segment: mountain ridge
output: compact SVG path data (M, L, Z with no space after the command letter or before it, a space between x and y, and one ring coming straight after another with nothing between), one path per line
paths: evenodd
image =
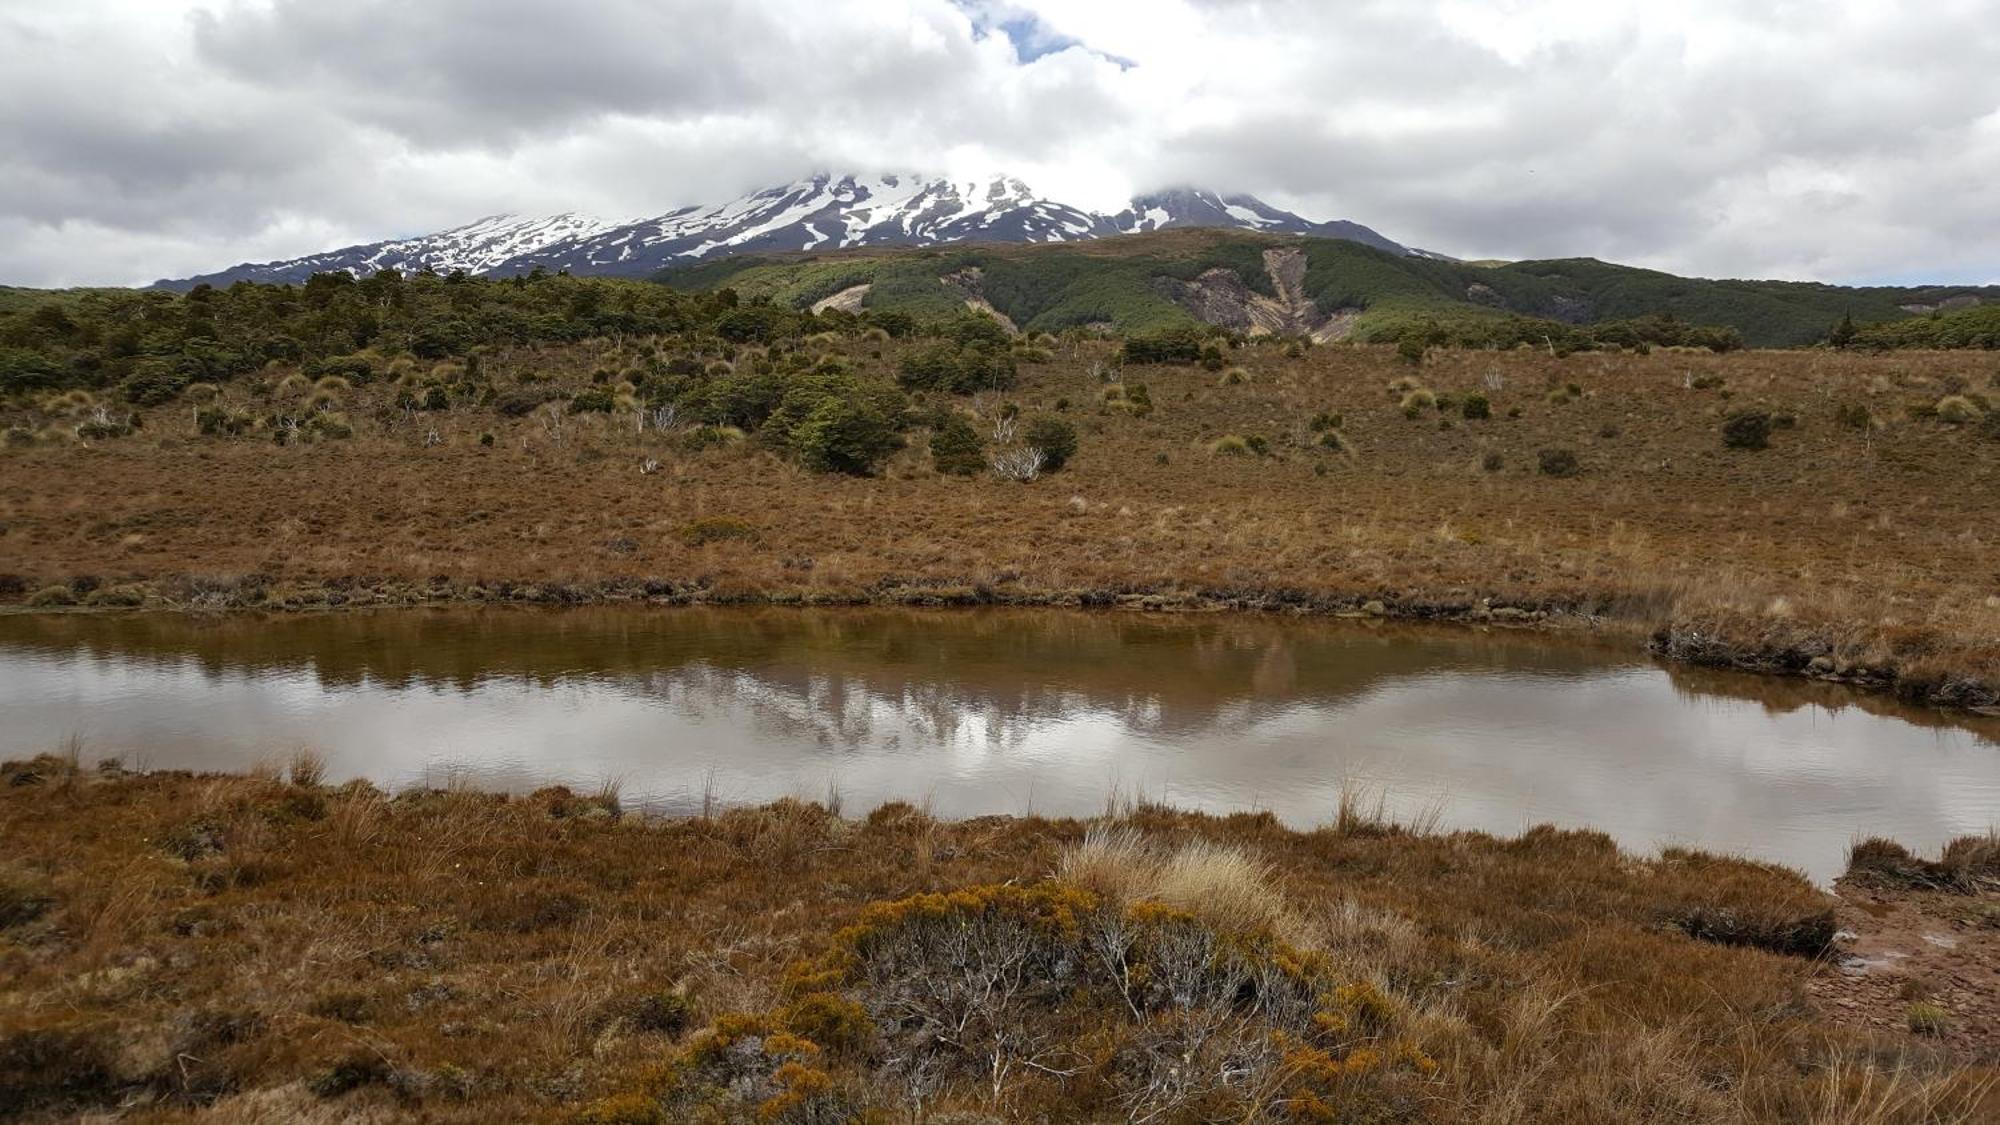
M1038 194L1019 178L1001 175L965 180L897 174L868 177L823 173L717 204L693 205L625 223L571 212L542 218L499 213L433 234L361 244L274 262L244 263L216 272L156 282L153 287L185 291L199 284L224 285L240 280L300 283L315 272L344 271L361 276L382 269L508 276L538 270L642 278L664 270L738 254L967 243L1064 243L1183 228L1216 228L1346 239L1399 255L1444 257L1408 248L1349 219L1317 223L1243 193L1226 195L1200 188L1176 186L1136 197L1115 214L1088 210Z

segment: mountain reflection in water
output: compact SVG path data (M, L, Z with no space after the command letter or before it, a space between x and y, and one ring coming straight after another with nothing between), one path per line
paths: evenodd
M1419 629L1368 622L1075 612L596 608L573 610L411 610L315 615L25 615L0 618L0 756L25 757L80 733L88 753L157 768L239 769L310 745L329 758L333 778L363 776L390 787L463 774L475 785L512 788L618 779L628 800L685 810L709 783L725 801L841 792L849 813L893 797L929 802L939 814L1095 814L1114 790L1218 811L1263 807L1302 827L1328 820L1344 786L1375 790L1402 816L1435 809L1442 825L1511 833L1541 821L1601 827L1632 848L1680 843L1753 854L1831 877L1857 834L1888 834L1923 848L2000 819L2000 723L1952 719L1831 686L1662 667L1624 648L1522 632Z

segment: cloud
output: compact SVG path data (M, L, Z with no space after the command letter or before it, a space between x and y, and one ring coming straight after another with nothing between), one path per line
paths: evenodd
M1881 4L1687 0L1679 5L1551 0L1369 0L1333 5L1302 0L768 0L755 4L614 0L559 5L529 0L64 0L0 0L0 283L127 283L436 229L495 212L584 211L631 218L727 197L820 170L1014 172L1059 199L1113 209L1133 192L1180 182L1254 193L1317 218L1355 218L1405 242L1472 257L1596 256L1704 275L2000 280L2000 222L1989 202L2000 173L2000 27L1994 0L1935 0L1920 19Z

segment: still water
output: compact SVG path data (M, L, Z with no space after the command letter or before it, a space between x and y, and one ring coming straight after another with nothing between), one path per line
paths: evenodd
M1621 647L1501 631L1423 630L1374 623L1037 611L725 610L611 608L557 611L463 609L295 616L0 616L0 757L24 757L80 735L86 755L151 768L242 769L310 746L324 755L332 778L365 777L389 788L461 777L486 788L618 781L625 799L677 811L699 804L704 790L729 803L838 792L848 814L900 797L952 816L998 813L1094 814L1115 794L1219 811L1264 808L1301 827L1329 820L1344 787L1380 797L1394 815L1510 834L1540 822L1599 827L1635 850L1682 843L1783 862L1828 880L1857 836L1881 833L1925 849L2000 821L2000 721L1950 719L1825 686L1667 668Z

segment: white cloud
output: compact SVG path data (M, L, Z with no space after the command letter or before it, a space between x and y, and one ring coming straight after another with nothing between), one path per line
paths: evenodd
M738 4L613 0L557 5L534 0L0 0L0 283L125 283L436 229L500 210L651 215L823 170L1009 171L1082 206L1114 206L1134 190L1179 182L1254 193L1317 218L1354 218L1405 242L1478 258L1589 255L1705 275L1999 280L2000 0L1936 0L1918 17L1891 4L1692 0L1672 5L1580 0L1429 1L1195 0L775 0Z

